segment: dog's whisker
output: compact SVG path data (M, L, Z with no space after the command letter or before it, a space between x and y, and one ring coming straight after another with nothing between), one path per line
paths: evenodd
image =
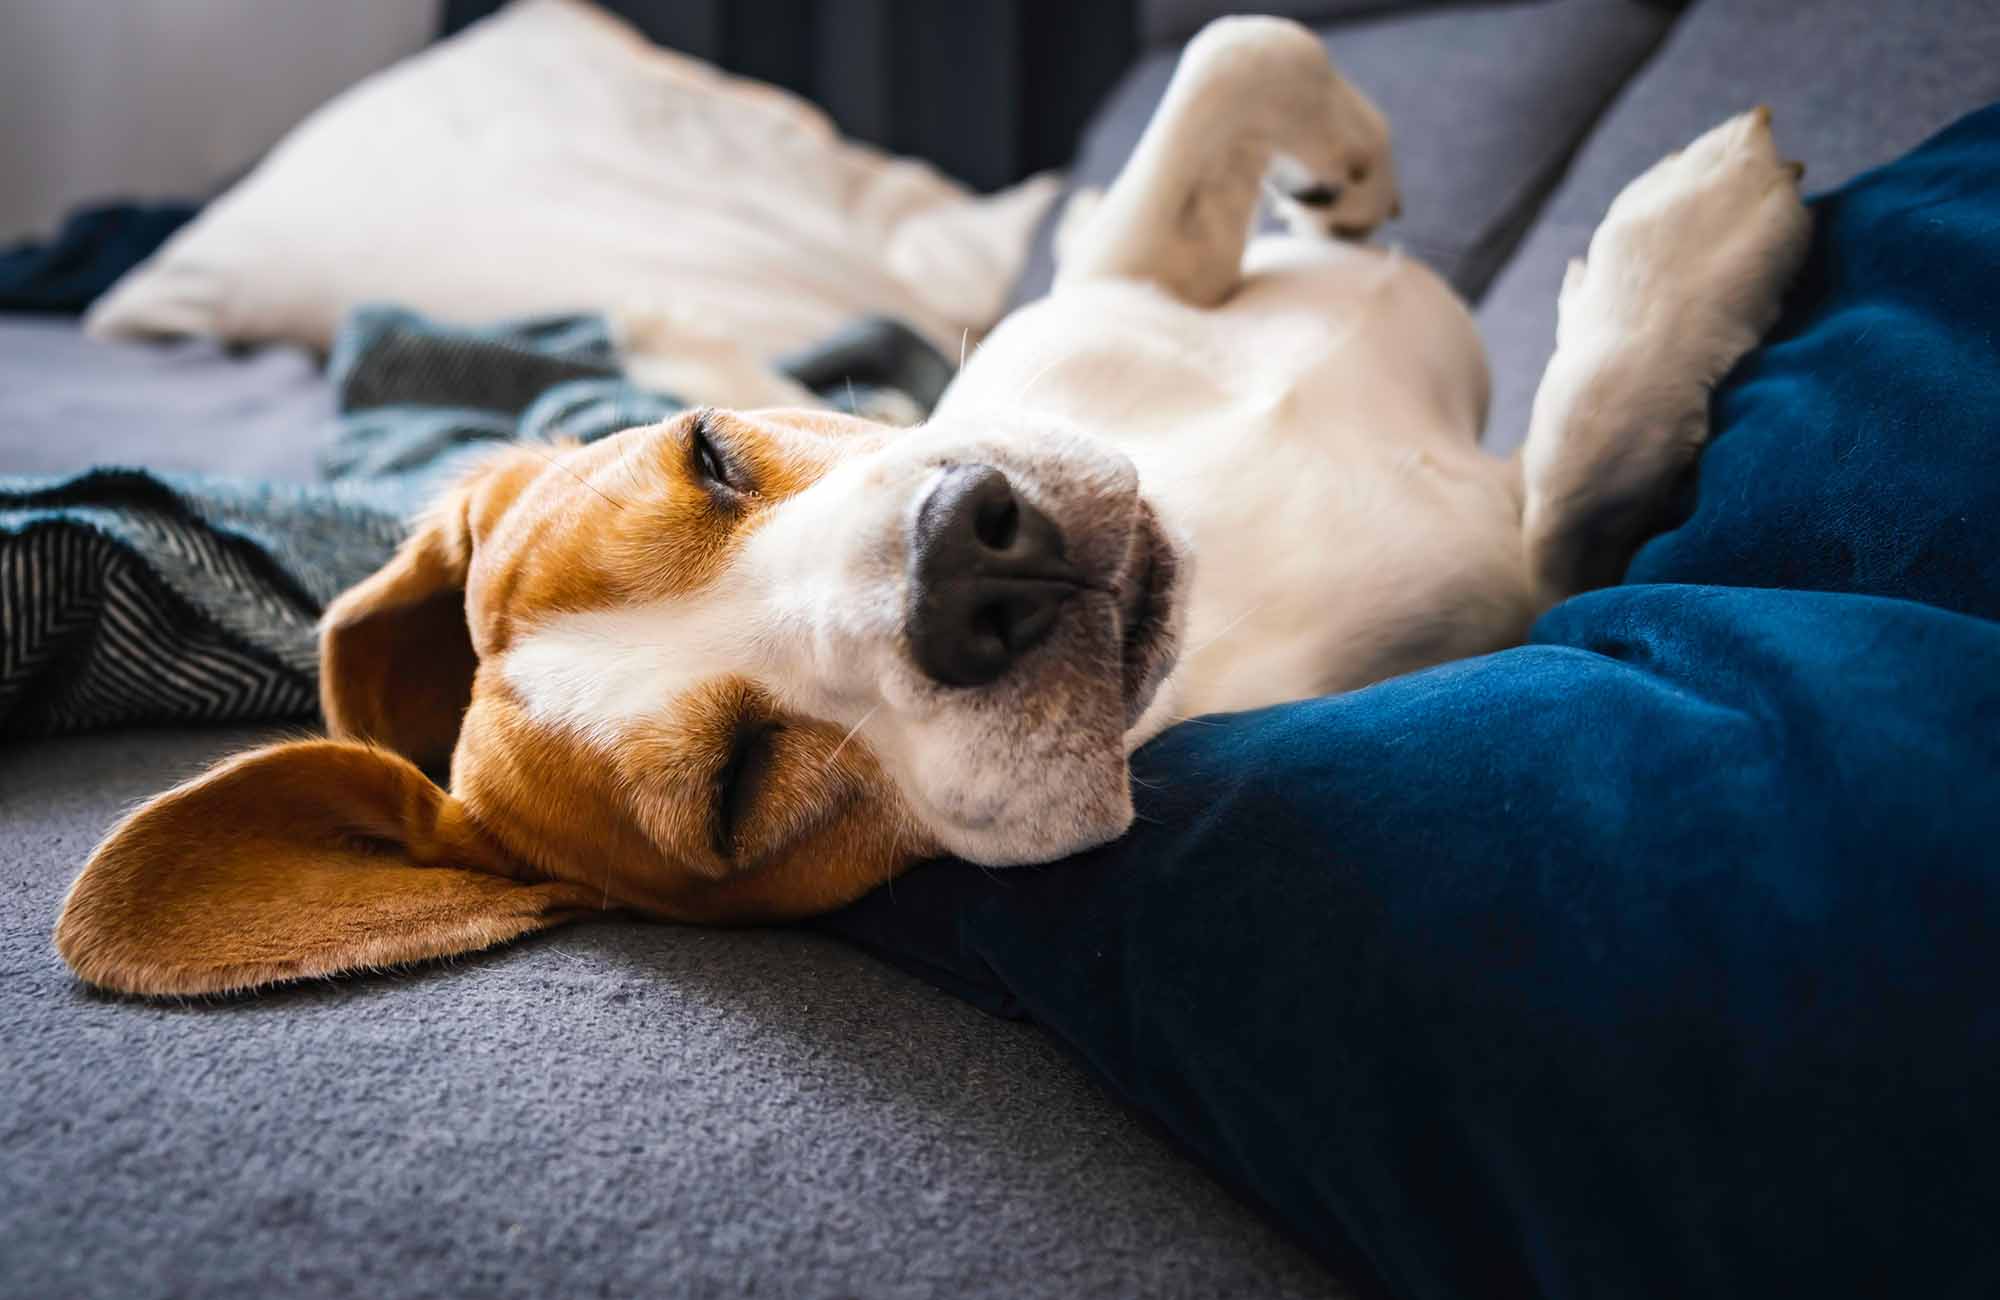
M879 703L869 709L845 735L828 756L823 765L823 769L831 766L850 741L854 739L865 726L882 708L883 704Z
M903 844L904 830L900 825L891 832L890 843L891 852L886 857L881 885L887 888L892 901L894 897L893 886L897 860L908 858L908 853Z
M1225 637L1246 620L1270 603L1268 599L1256 603L1243 611L1216 633L1188 651L1186 657L1190 659L1214 645Z
M610 496L552 455L546 453L532 443L523 441L517 444L543 460L550 465L562 470L581 485L618 509L626 509L626 503Z
M969 327L962 329L959 363L959 369L963 371L967 358L967 349L969 341Z
M1039 380L1067 359L1067 357L1059 357L1037 371L1018 391L1014 400L1018 403L1024 400L1029 392Z

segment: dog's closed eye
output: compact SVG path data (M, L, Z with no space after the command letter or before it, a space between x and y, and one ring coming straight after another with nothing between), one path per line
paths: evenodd
M711 411L704 409L695 413L689 424L687 447L688 463L696 479L713 493L732 499L753 490L740 463L730 455L719 433L717 419Z
M336 844L348 851L365 857L388 858L405 853L408 849L404 842L391 836L368 830L351 829L345 831L336 837Z

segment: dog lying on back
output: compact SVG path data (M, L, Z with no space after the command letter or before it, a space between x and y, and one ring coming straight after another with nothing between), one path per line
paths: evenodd
M146 804L113 829L71 889L55 934L60 953L90 983L149 995L212 992L467 951L570 919L618 911L687 922L766 922L832 909L944 851L994 866L1047 861L1119 836L1132 820L1128 753L1175 719L1354 688L1402 671L1516 644L1539 611L1616 576L1706 437L1708 391L1770 325L1810 233L1795 165L1779 160L1763 109L1722 124L1627 186L1564 281L1557 338L1522 455L1505 461L1480 450L1489 377L1468 310L1436 276L1393 253L1354 245L1399 203L1386 123L1300 26L1273 19L1230 19L1197 37L1118 183L1067 233L1055 292L1004 321L973 355L927 424L903 430L817 410L702 411L555 454L503 450L433 508L389 565L331 605L322 628L322 704L332 737L246 752ZM1253 213L1268 189L1293 233L1249 243Z

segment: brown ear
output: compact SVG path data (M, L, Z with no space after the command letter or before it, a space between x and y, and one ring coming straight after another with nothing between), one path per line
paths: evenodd
M320 684L322 712L333 737L372 741L408 758L430 771L446 769L470 698L477 657L467 621L465 588L476 537L492 524L546 462L517 447L500 453L451 490L422 521L386 566L331 602L321 623Z
M352 743L305 741L252 750L147 803L113 829L70 889L55 931L56 949L84 981L116 991L155 995L213 993L478 950L598 910L595 890L569 882L533 881L473 824L463 808L411 764L382 750Z
M332 601L321 624L320 685L322 711L332 736L376 742L432 770L442 771L448 762L470 696L477 660L467 623L464 590L471 549L461 507L454 496L422 523L385 567Z

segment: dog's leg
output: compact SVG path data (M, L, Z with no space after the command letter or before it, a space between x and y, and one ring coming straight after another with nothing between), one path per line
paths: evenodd
M1100 276L1149 280L1186 302L1203 307L1219 304L1236 287L1249 231L1268 172L1288 221L1324 233L1358 237L1392 214L1397 198L1387 128L1379 110L1335 71L1316 37L1296 23L1272 17L1218 19L1189 43L1171 83L1133 154L1112 188L1064 233L1057 287Z
M1560 293L1556 349L1538 389L1522 458L1526 561L1543 604L1616 580L1639 542L1659 524L1659 511L1707 438L1710 391L1771 326L1808 243L1811 220L1798 195L1802 166L1779 159L1766 108L1727 121L1648 170L1620 193L1592 238L1585 261L1572 261Z

